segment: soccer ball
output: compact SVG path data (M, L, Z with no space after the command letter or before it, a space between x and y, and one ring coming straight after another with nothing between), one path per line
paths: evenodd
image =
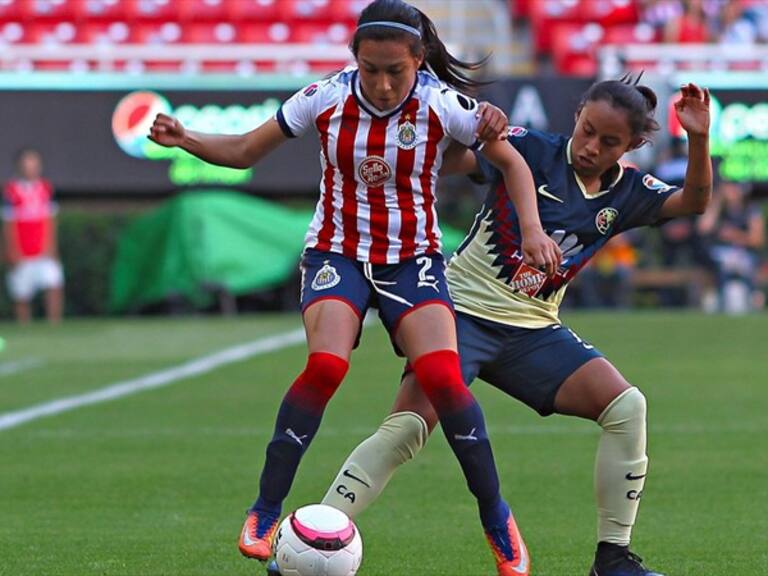
M356 526L344 513L330 506L319 504L299 508L282 521L277 531L274 543L274 552L277 565L282 576L351 576L355 575L362 561L362 539Z

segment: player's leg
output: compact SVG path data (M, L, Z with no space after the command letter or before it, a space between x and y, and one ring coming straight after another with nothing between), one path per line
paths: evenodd
M302 266L304 277L302 292L303 316L309 352L305 368L286 393L279 409L272 438L266 450L266 458L260 481L259 497L249 511L240 537L240 550L245 556L265 560L271 553L271 541L281 512L282 502L288 494L301 459L318 429L326 406L346 374L350 354L356 344L369 296L365 281L353 263L335 255L311 253L305 256Z
M17 321L21 324L28 324L31 320L31 301L34 296L35 289L34 282L29 270L29 262L22 262L17 264L8 272L7 279L7 285L10 297L14 304L14 311Z
M648 462L646 454L646 399L639 389L631 386L614 366L604 358L598 358L587 363L577 370L564 382L555 399L555 410L560 413L596 420L602 429L596 456L594 481L598 511L597 550L591 576L650 576L657 574L643 566L640 559L628 550L645 481Z
M61 265L58 261L51 258L45 258L38 261L39 271L38 269L40 287L45 291L45 302L46 316L49 322L53 324L57 324L62 320L64 296L63 289L63 274Z

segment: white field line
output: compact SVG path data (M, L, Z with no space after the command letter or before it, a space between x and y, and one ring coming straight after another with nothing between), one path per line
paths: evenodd
M181 365L133 379L120 382L87 393L57 399L19 410L0 414L0 431L16 427L28 422L49 416L55 415L85 406L106 402L147 390L163 387L184 379L210 372L222 366L298 344L304 341L305 333L303 328L264 338L229 348L222 351L192 360Z
M44 358L26 358L20 360L3 363L0 363L0 377L16 374L21 372L41 366L45 364Z

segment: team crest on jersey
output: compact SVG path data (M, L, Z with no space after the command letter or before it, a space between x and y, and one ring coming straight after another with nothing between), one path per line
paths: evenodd
M510 281L510 285L514 291L523 293L530 297L534 297L542 287L546 281L547 277L545 273L524 263L522 263Z
M619 214L617 210L611 207L607 207L600 210L596 216L595 220L595 224L598 230L601 234L606 235L612 226Z
M411 122L406 120L404 123L399 126L397 134L397 144L400 149L409 150L415 148L417 141L417 135L416 126Z
M646 174L642 180L644 186L650 190L655 191L662 193L672 188L673 187L649 174Z
M329 289L337 285L341 281L341 277L338 273L335 267L331 266L328 260L326 260L321 268L317 272L311 284L312 290L319 291Z
M529 132L525 127L517 126L509 126L508 132L508 136L515 137L523 137Z
M392 169L383 157L379 156L369 156L359 164L358 175L361 181L370 187L377 187L382 185L392 177Z

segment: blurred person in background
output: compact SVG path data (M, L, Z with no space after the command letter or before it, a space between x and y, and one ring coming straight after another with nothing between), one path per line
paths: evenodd
M63 272L58 256L56 233L56 206L53 200L53 189L51 183L42 177L42 159L40 153L33 149L23 149L18 154L16 163L17 175L5 184L3 195L3 235L6 261L10 267L7 278L9 294L14 303L15 314L19 323L28 323L31 319L31 302L38 291L45 291L45 310L49 322L57 323L61 320L63 308Z
M697 217L690 216L675 219L665 223L659 228L661 243L661 265L666 268L695 266L711 270L711 263L701 237L697 229ZM682 138L673 138L668 151L658 165L655 172L659 179L672 185L683 186L688 161L686 140ZM686 295L679 290L671 288L665 288L660 291L661 303L666 306L683 306L687 303Z
M720 311L731 314L744 314L757 305L763 306L761 300L755 291L756 276L759 269L759 250L765 245L765 224L764 217L758 206L748 201L749 187L741 183L726 181L721 183L709 210L699 220L699 230L711 238L710 255L715 267L718 291L717 307Z
M757 17L753 12L749 11L742 0L730 0L724 3L720 15L720 28L718 41L722 44L753 44L757 42L759 33Z
M633 231L628 231L610 239L608 243L596 253L592 261L581 272L579 283L579 292L581 303L587 308L611 308L624 309L629 308L631 301L631 285L632 275L637 265L638 255L633 242Z
M710 41L711 37L710 31L705 13L703 0L686 0L683 5L683 13L679 16L673 18L667 21L664 29L663 38L665 43L705 43Z

